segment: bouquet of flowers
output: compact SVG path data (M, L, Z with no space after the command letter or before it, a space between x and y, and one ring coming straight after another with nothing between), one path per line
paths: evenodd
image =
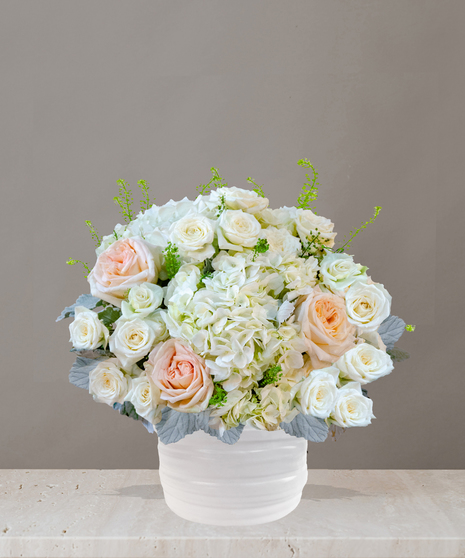
M193 202L186 198L159 206L151 204L146 181L137 182L142 192L141 212L135 217L132 210L133 196L128 184L120 179L120 194L115 199L126 221L101 239L90 221L86 222L97 245L97 260L92 270L85 264L91 294L83 294L56 319L75 318L68 328L77 358L70 372L70 382L88 390L92 397L143 423L150 433L156 430L163 444L175 442L199 429L229 444L236 443L245 425L268 431L283 429L286 433L314 441L324 441L330 428L366 426L374 419L372 402L364 386L393 371L393 363L409 356L394 345L405 329L412 331L400 318L390 315L391 297L385 287L367 276L367 269L346 252L357 234L375 220L381 208L376 206L374 216L354 231L342 246L335 248L334 224L311 207L318 194L318 173L306 158L298 163L309 171L295 207L270 208L262 186L249 177L250 190L228 186L215 167L209 183L198 187L199 194Z

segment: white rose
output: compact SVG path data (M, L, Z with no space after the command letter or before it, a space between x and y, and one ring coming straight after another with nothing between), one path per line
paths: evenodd
M364 396L362 392L360 383L356 382L350 382L339 389L338 397L336 401L335 408L331 418L334 420L337 425L343 428L354 427L361 427L371 424L371 420L375 417L372 410L373 406L372 400Z
M133 404L137 414L148 421L152 424L157 424L161 419L162 414L161 411L162 409L159 388L149 381L146 375L142 373L142 375L131 380L130 391L125 399Z
M334 365L341 371L341 376L357 382L363 385L371 382L390 373L394 368L392 360L388 354L367 343L362 343L357 345L344 354Z
M98 364L89 374L89 392L95 401L105 403L111 406L115 403L123 403L128 392L129 384L127 376L120 370L118 359L112 358Z
M225 210L221 215L218 221L218 242L220 249L228 249L238 251L242 251L243 247L252 248L256 245L261 229L260 224L254 216L239 210Z
M324 419L330 416L334 409L338 395L337 380L338 382L339 371L336 367L332 366L312 371L302 382L295 385L292 389L292 396L295 397L295 405L302 414L309 415Z
M82 306L75 307L75 320L69 325L70 339L75 349L83 349L92 350L101 346L106 347L108 342L109 335L109 331L99 319L96 313Z
M347 313L349 322L357 326L360 330L369 332L375 331L386 318L390 315L391 297L383 285L374 283L370 284L362 282L357 282L348 289L345 295Z
M143 318L154 312L162 303L164 295L164 291L160 286L145 282L130 289L127 301L123 301L121 306L122 314L125 319L130 319L136 317Z
M315 215L311 210L297 209L296 222L297 232L300 237L302 242L308 242L309 237L319 234L319 239L321 243L329 247L333 246L336 235L333 231L334 225L330 220L322 216Z
M288 230L284 228L280 229L275 227L269 227L263 230L261 234L268 242L270 251L285 255L292 254L294 255L301 250L301 244L298 238L294 237Z
M200 262L214 255L215 250L212 244L214 237L214 223L205 216L192 212L171 225L170 231L171 240L179 249L182 256L190 258L196 262Z
M110 338L110 349L121 361L123 368L127 369L147 355L153 347L157 339L150 320L143 320L139 318L135 318L130 320L121 319L117 321L116 328Z
M295 222L297 211L295 207L283 207L278 209L271 209L267 208L256 215L257 219L265 225L268 226L273 226L279 228L286 228L291 234L295 235Z
M329 253L322 260L320 268L320 274L323 280L324 285L334 292L341 291L350 286L358 280L366 280L366 267L354 263L352 256L341 253Z
M234 210L242 210L250 214L254 214L267 208L269 203L269 199L259 196L254 190L247 190L234 187L223 187L212 192L210 196L212 200L218 200L217 203L219 204L223 195L227 207Z

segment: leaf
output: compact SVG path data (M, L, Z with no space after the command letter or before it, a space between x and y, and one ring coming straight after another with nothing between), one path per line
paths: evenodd
M241 424L236 427L224 431L224 432L221 436L219 430L213 428L209 426L210 416L210 411L205 411L198 414L197 417L197 429L201 430L210 435L211 436L215 437L222 442L231 445L235 444L239 439L243 430L244 426L245 425Z
M392 349L388 349L387 352L390 356L394 363L395 362L401 362L409 358L410 358L410 356L408 352L402 350L397 347L393 347Z
M197 421L195 413L182 413L166 407L162 412L162 419L155 427L161 443L168 444L174 443L184 438L186 435L191 434L197 430Z
M122 314L120 309L111 306L107 306L104 310L98 313L98 318L103 322L106 327L110 327L114 323L120 318Z
M116 356L110 351L104 349L84 350L72 348L69 352L75 352L79 356L91 359L100 359L100 357L113 358Z
M328 427L323 420L312 416L300 413L289 423L282 422L280 426L287 434L303 438L309 441L316 442L323 442L327 438L328 432Z
M113 408L119 411L121 415L127 416L135 420L142 422L142 423L149 433L154 433L155 431L154 426L148 421L142 417L138 415L132 403L126 400L123 404L117 403L113 403Z
M75 363L73 364L69 374L69 381L77 387L89 390L89 375L92 370L98 365L101 360L106 360L106 357L100 357L97 359L92 359L81 356L77 356Z
M378 330L378 334L380 335L383 342L386 345L387 349L392 349L397 341L401 337L405 330L405 322L400 318L396 316L390 316L383 321Z
M100 299L89 294L81 294L78 298L74 304L70 306L65 308L55 321L57 322L69 317L74 317L75 311L76 306L83 306L89 309L93 309L99 306L101 302Z

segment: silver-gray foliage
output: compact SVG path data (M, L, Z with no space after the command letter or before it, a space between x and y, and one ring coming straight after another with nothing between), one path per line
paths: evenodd
M70 306L65 308L61 313L56 320L57 322L66 318L70 317L74 317L75 311L76 306L83 306L89 309L94 309L99 305L100 299L89 294L81 294L78 298L74 304Z
M390 356L394 363L395 362L401 362L409 358L410 356L408 352L402 350L397 347L393 347L392 349L388 349L387 352Z
M81 356L77 356L75 363L73 364L69 374L69 381L77 387L89 390L89 375L92 370L98 365L101 360L106 360L106 357L100 357L97 359L92 359Z
M126 401L122 404L118 403L114 403L113 408L119 411L121 415L127 416L142 423L149 433L155 433L154 427L151 423L139 415L137 413L132 402Z
M387 349L393 349L395 344L405 331L405 322L400 318L396 316L390 316L383 321L378 330L380 336Z
M289 423L282 422L280 426L287 434L303 438L309 441L316 442L322 442L326 440L328 433L328 427L322 419L314 417L310 415L304 415L300 413Z
M243 425L227 430L226 430L221 437L219 431L209 426L210 414L209 410L201 413L182 413L166 407L162 412L162 419L155 427L158 435L162 443L167 444L174 443L182 439L187 435L199 430L201 430L227 444L232 445L238 441L244 427Z

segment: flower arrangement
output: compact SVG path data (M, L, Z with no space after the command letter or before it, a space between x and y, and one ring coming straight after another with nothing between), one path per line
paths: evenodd
M375 220L381 208L376 206L374 216L351 234L342 246L335 248L334 224L311 207L318 194L318 175L312 164L304 158L298 164L309 171L295 207L270 208L262 186L247 178L253 189L230 188L214 167L210 183L199 186L196 200L170 201L162 206L152 205L146 181L138 181L142 192L141 212L136 216L132 212L133 196L128 184L120 179L120 195L114 198L126 222L115 226L113 233L101 239L90 221L86 222L96 243L97 260L92 270L84 262L91 293L81 295L73 305L65 309L57 320L74 317L69 329L77 359L70 372L70 382L89 391L96 401L104 403L141 422L165 443L172 443L200 429L228 444L236 443L245 425L268 431L279 429L312 441L324 441L330 429L366 426L374 419L372 402L364 386L393 371L393 363L409 356L394 345L405 329L412 331L400 318L390 315L391 297L382 284L372 281L365 268L346 253L357 234Z

